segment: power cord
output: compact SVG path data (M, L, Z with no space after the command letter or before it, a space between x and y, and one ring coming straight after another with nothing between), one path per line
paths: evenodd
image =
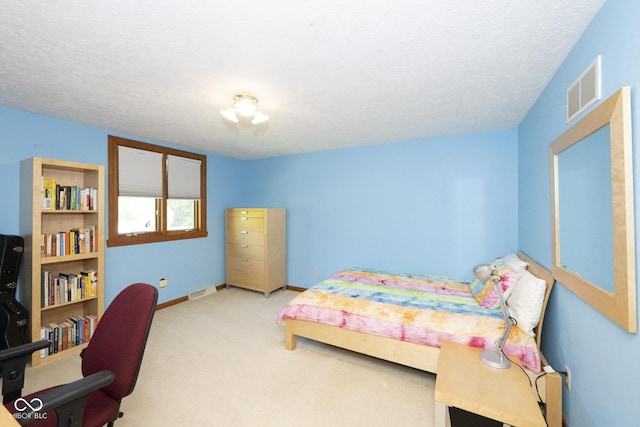
M539 401L542 402L542 398L539 391L538 382L539 379L545 376L550 372L545 372L539 375L535 378L535 390Z
M533 387L533 385L531 381L531 379L522 366L518 363L513 363L517 366L518 366L528 380L529 382L530 387ZM536 392L537 390L537 384L536 386ZM544 375L543 373L542 377ZM537 378L536 379L537 381ZM539 397L539 394L538 395Z
M567 373L566 371L555 371L550 365L546 365L548 366L543 367L544 372L536 377L535 380L535 390L539 401L542 401L542 399L539 391L538 382L539 379L547 375L547 374L556 373L560 374L566 377Z
M539 402L539 406L543 413L544 415L545 413L545 409L542 397L541 397L538 384L539 379L542 378L547 375L555 372L552 367L548 365L543 368L544 372L539 375L535 377L535 391ZM558 373L567 375L566 374L566 372L558 372ZM545 422L548 427L548 424L546 420L546 414L545 416Z

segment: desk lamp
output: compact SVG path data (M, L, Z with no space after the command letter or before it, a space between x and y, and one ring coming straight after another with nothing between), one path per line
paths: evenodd
M490 265L486 264L482 264L475 267L473 271L476 278L482 281L491 280L495 286L497 290L506 325L507 326L503 337L499 340L497 349L486 349L481 352L480 357L483 362L492 367L503 369L509 368L511 363L504 353L503 348L510 332L516 321L509 315L505 303L500 283L500 277L495 274L495 269Z

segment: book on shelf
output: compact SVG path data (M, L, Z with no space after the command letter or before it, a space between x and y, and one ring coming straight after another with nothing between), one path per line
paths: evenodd
M42 178L42 209L47 210L51 210L55 208L56 204L56 181L53 179L48 179Z
M93 315L87 315L86 317L88 321L88 324L90 337L92 337L98 322L97 316Z
M82 300L88 298L97 297L97 271L91 270L84 271L77 273L66 273L62 272L54 275L48 270L41 270L41 308Z
M96 188L92 187L87 187L64 185L57 183L55 179L51 179L42 177L42 204L41 208L44 210L70 210L74 211L79 210L97 210L97 204L98 192Z
M59 210L69 210L73 211L82 210L89 210L93 211L97 209L97 189L90 187L82 188L78 186L58 186L57 190L58 198L58 203L56 207Z
M40 327L40 338L50 340L50 347L40 350L40 357L42 358L90 341L98 324L98 318L94 315L88 315L84 316L76 315L72 315L66 321L59 323L52 322L48 325Z
M85 282L83 292L86 297L97 297L97 271L93 270L87 270L80 273Z
M49 333L48 328L43 326L40 330L40 338L43 339L49 340ZM40 358L42 358L46 357L49 352L49 348L47 347L40 350Z
M50 337L50 353L53 354L57 353L59 350L58 344L60 337L60 330L59 326L55 323L50 323L49 328L51 332Z
M59 273L59 277L61 298L60 302L72 302L77 300L78 290L81 284L76 274L68 273Z
M47 307L47 306L51 305L50 301L51 277L51 272L47 270L41 270L41 308Z
M78 232L77 236L78 236L76 248L77 252L75 252L81 254L85 253L86 246L86 241L85 236L84 229L79 229Z
M63 256L88 253L94 253L98 251L98 234L97 227L93 226L88 226L80 228L74 228L67 231L61 231L57 233L45 233L41 235L41 257Z

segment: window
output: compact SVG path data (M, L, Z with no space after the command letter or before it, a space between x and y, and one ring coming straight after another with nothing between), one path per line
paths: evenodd
M113 136L108 136L108 163L109 237L107 246L116 246L201 237L206 237L206 157L202 155Z

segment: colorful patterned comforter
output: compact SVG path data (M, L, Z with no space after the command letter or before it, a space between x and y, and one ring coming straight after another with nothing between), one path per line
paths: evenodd
M481 348L493 348L499 338L503 335L506 328L501 309L488 309L480 306L470 291L468 283L440 276L421 276L379 272L368 270L344 270L306 290L291 301L283 310L277 319L278 323L291 319L313 321L350 329L361 332L438 347L442 341L446 340ZM517 327L513 327L504 348L505 353L519 357L525 367L535 372L540 372L541 360L535 340Z

